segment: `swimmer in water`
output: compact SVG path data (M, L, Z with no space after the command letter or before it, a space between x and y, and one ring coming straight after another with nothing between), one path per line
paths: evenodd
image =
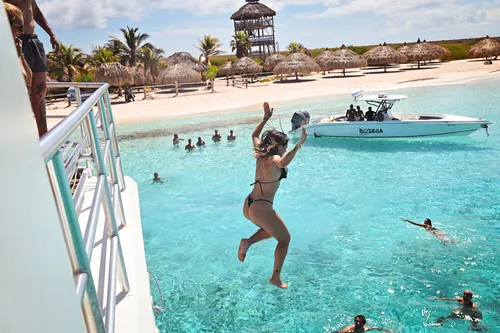
M418 223L407 219L401 219L404 221L412 224L417 226L426 228L427 231L433 234L441 241L445 244L449 243L453 243L454 241L447 237L447 235L443 232L436 228L432 225L432 221L428 218L426 218L423 224Z
M335 333L360 333L370 331L377 331L392 332L391 330L387 330L382 328L372 327L365 327L366 323L366 319L363 315L359 315L354 318L354 324L352 325L347 326L342 329L338 331L332 332Z
M221 141L222 137L220 133L218 133L218 130L215 130L213 137L212 135L212 140L215 142L219 142Z
M190 139L188 139L188 143L185 147L185 150L192 151L196 150L195 149L195 147L192 143L192 140Z
M469 330L481 331L485 329L481 327L480 328L479 323L482 319L482 313L477 309L477 305L472 302L473 294L472 290L465 290L462 297L450 298L434 298L438 300L454 301L458 302L462 306L455 309L451 314L446 317L440 317L436 322L436 324L442 325L446 320L451 319L462 319L467 320L472 322L471 327L470 325Z
M180 142L181 141L185 140L180 138L179 139L178 134L174 134L173 140L173 144L176 145L178 145Z
M236 136L234 134L233 130L230 130L230 134L227 136L227 140L229 141L233 141L236 140Z
M162 179L160 178L158 173L156 171L154 174L154 178L150 180L154 181L152 182L162 183L166 181L168 181L168 179Z
M201 137L198 137L198 142L197 140L196 146L200 147L204 147L205 146L205 142L203 141Z

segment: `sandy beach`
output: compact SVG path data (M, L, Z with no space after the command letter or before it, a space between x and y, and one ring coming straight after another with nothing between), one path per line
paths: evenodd
M445 63L432 63L424 66L418 71L415 64L409 64L388 68L386 74L380 69L365 68L347 71L347 76L343 77L341 72L337 71L324 76L320 73L304 77L298 82L291 78L284 82L270 82L249 84L248 88L227 86L225 80L221 79L216 80L215 93L200 90L196 92L182 93L175 97L171 94L150 94L146 100L142 93L136 94L136 101L128 104L113 104L113 111L117 123L140 122L204 113L234 112L257 107L264 101L273 103L313 97L343 94L348 94L361 89L368 91L385 91L404 88L444 84L458 84L477 79L500 77L500 61L493 62L493 65L485 65L479 60L461 60ZM59 102L48 106L47 115L61 115L70 113L74 108L65 108L67 103ZM59 121L55 119L49 119L49 125L53 126ZM112 96L113 101L122 102L123 96L118 99Z

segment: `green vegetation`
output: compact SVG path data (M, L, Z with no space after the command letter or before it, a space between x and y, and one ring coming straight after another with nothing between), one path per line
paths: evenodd
M198 39L198 44L194 46L199 49L202 53L202 54L205 58L205 65L209 65L209 57L218 55L223 52L219 49L222 45L222 44L218 38L212 37L209 35L205 35L202 39Z
M140 49L144 47L155 48L154 46L149 43L144 43L150 36L146 33L139 33L138 30L140 28L131 28L127 26L127 30L123 29L124 28L120 29L123 35L125 42L122 41L116 37L112 37L105 46L108 49L112 50L114 55L119 55L123 65L135 66L137 62L139 57Z
M218 67L216 66L209 66L205 72L205 74L206 78L210 80L214 80L216 78L218 70Z
M49 74L58 79L58 81L73 81L74 78L79 75L87 72L83 69L84 65L84 57L85 55L80 48L74 48L73 45L69 45L69 46L61 44L60 47L60 51L57 55L52 52L48 53Z
M231 47L233 52L236 51L236 56L238 59L243 57L247 57L249 53L249 50L251 46L251 42L249 40L249 35L243 32L237 32L233 37L232 35L233 39L230 44Z

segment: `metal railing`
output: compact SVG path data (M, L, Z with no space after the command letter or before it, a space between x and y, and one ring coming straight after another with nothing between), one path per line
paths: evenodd
M83 315L88 332L110 333L114 332L118 278L121 289L120 293L127 294L130 290L118 229L126 225L121 195L121 191L126 188L123 176L114 120L108 91L109 85L100 83L48 83L49 86L64 88L75 87L76 98L78 106L75 110L40 139L40 146L47 168L68 253L76 284L76 292L80 301ZM106 271L106 262L108 280L101 290L97 290L90 266L100 213L103 212L108 234L102 241L110 242L106 260L101 260L100 272ZM79 217L85 194L93 183L88 181L96 176L95 186L88 221L85 227L85 236L82 235ZM94 93L82 103L80 88L94 88ZM107 289L106 306L99 301L98 294L102 294Z

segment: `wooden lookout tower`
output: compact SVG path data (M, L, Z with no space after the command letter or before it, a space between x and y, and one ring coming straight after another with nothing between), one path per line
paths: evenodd
M265 61L267 56L276 53L276 45L274 19L276 12L263 4L259 3L259 0L245 0L247 3L231 16L231 20L234 20L235 33L242 32L247 34L252 45L250 48L249 53L250 57L258 57Z

